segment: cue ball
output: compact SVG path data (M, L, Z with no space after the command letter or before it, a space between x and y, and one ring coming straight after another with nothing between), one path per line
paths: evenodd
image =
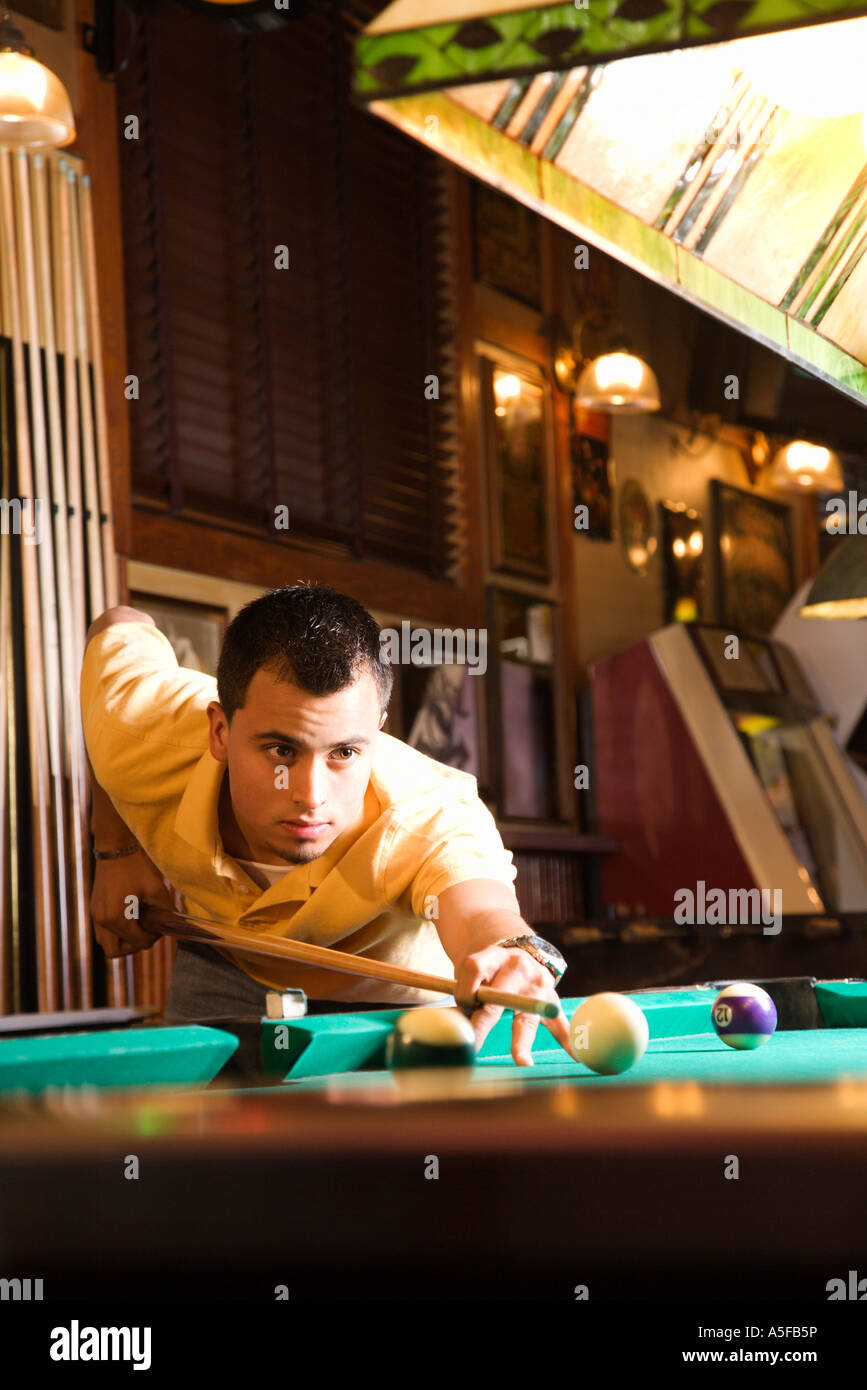
M574 1057L595 1072L605 1075L619 1074L632 1066L644 1055L649 1039L648 1019L634 1001L611 991L590 996L573 1013L570 1026L570 1045Z
M740 1050L752 1050L766 1043L775 1031L777 1024L777 1011L771 996L758 986L750 983L735 983L726 987L719 993L712 1006L711 1015L714 1028L721 1040L731 1047Z
M391 1070L408 1068L471 1067L475 1059L475 1034L468 1018L459 1008L439 1006L419 1006L404 1013L398 1018L387 1040L385 1056L386 1066Z

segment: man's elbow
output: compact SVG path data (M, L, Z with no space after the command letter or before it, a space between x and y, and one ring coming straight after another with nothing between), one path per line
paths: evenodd
M104 630L115 623L135 621L139 622L143 621L155 625L152 617L146 613L128 606L120 605L108 609L95 619L88 629L86 637L87 642Z

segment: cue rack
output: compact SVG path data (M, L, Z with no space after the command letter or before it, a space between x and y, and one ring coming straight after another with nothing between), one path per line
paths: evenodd
M125 1004L156 983L145 978L157 965L128 957L104 966L101 952L93 950L89 904L92 868L88 805L88 769L80 719L79 676L87 626L102 610L119 602L111 509L107 431L90 181L84 160L59 151L29 152L0 148L0 561L0 1013L86 1008L96 1003Z

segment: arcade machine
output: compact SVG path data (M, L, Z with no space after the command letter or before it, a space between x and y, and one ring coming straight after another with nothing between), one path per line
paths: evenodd
M832 720L834 739L850 760L850 770L867 803L867 622L827 621L799 616L812 582L808 580L794 596L774 628L773 638L786 644L794 653L809 683L817 695L824 711Z
M606 902L654 917L673 918L678 890L697 888L780 890L782 914L789 916L867 913L867 805L853 779L851 765L836 743L827 720L792 651L780 641L739 637L735 657L729 631L709 624L674 624L594 666L592 692L595 751L594 776L599 833L616 838L619 849L603 863L603 891Z

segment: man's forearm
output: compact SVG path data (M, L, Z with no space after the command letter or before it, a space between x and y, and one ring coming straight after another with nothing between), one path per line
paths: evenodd
M480 913L471 919L464 935L463 945L465 954L471 954L496 944L505 939L532 934L534 930L521 916L519 911L495 910Z
M451 960L456 964L466 956L513 937L532 934L533 928L525 922L512 889L497 881L479 879L456 885L444 891L439 898L436 924L441 941Z
M118 813L106 792L97 781L88 757L91 785L91 825L95 847L100 850L110 850L123 848L136 842L136 838Z

